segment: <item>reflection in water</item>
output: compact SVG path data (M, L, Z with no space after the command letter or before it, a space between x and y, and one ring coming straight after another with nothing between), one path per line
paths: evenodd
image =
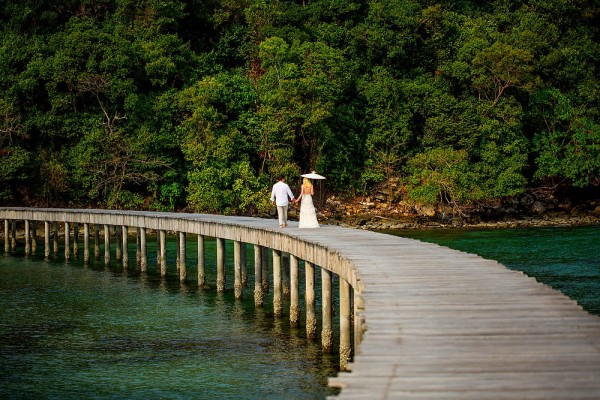
M319 342L307 342L303 327L290 329L287 312L282 319L273 319L271 300L261 309L255 309L251 289L246 290L243 301L234 301L232 279L228 279L228 291L198 290L195 280L195 259L188 259L189 282L181 284L177 278L175 265L169 265L168 279L161 279L156 270L155 260L149 260L148 273L143 274L136 271L132 262L127 270L114 261L109 267L92 259L88 267L77 262L45 261L35 256L25 259L17 257L0 257L0 362L3 372L0 378L0 398L173 398L177 399L248 398L322 398L337 392L327 386L327 377L337 374L338 355L321 355ZM207 280L214 289L216 263L211 257L215 252L207 242ZM149 240L148 255L155 254L154 241ZM253 261L252 246L248 246L248 261ZM131 247L129 259L135 261L135 248ZM170 243L169 253L174 254L174 244ZM187 255L196 253L191 244ZM233 261L233 255L227 257L229 263ZM254 268L248 268L249 276Z

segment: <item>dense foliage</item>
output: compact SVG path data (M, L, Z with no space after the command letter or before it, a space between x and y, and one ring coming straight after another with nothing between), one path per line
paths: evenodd
M169 210L185 208L214 213L247 213L265 209L275 176L282 174L291 179L313 169L328 176L327 189L338 193L367 192L375 186L400 181L406 200L428 204L447 203L458 206L520 194L528 187L564 185L588 189L600 185L600 110L598 4L595 0L450 1L402 0L62 0L0 0L0 204L65 205Z

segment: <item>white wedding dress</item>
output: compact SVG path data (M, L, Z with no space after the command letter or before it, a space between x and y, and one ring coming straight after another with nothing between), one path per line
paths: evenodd
M299 228L318 228L319 226L317 219L316 212L313 202L311 194L303 194L301 201L300 213L299 222Z

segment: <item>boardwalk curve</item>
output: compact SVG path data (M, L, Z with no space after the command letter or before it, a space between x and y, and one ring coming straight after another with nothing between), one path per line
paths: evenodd
M82 222L82 213L86 213L87 222L134 226L141 223L152 229L182 230L233 240L241 240L294 254L332 271L349 282L354 289L355 323L359 331L354 360L348 366L350 370L329 379L330 385L343 388L338 398L347 399L600 399L600 318L589 314L563 294L519 272L510 270L497 262L432 244L368 231L329 226L313 230L299 230L293 221L287 229L278 229L274 220L193 214L153 213L122 211L0 208L0 218Z

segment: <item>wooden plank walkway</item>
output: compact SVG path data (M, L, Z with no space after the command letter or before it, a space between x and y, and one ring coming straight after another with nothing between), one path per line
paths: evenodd
M191 214L147 213L148 216L198 220L220 224L253 228L318 244L349 259L358 272L366 331L354 360L350 365L351 371L330 379L330 385L342 387L340 399L600 399L600 317L591 315L563 294L519 272L510 270L496 262L436 245L363 230L326 226L316 229L299 229L293 221L287 229L278 229L276 220ZM109 211L113 214L147 215L142 212Z
M367 331L364 335L359 354L350 366L352 371L330 379L330 384L343 387L341 399L600 399L600 318L589 314L563 294L519 272L509 270L497 262L432 244L360 230L340 230L334 227L324 227L312 237L353 261L358 268L361 281L365 288L362 293Z
M497 262L437 245L363 230L326 226L316 229L297 229L297 223L290 223L290 227L282 230L276 227L276 221L250 218L235 218L227 222L277 232L322 245L345 256L357 267L363 288L362 293L366 329L358 354L350 365L351 371L330 379L330 385L342 387L340 399L545 399L600 399L600 317L589 314L567 296L517 271L510 270Z

